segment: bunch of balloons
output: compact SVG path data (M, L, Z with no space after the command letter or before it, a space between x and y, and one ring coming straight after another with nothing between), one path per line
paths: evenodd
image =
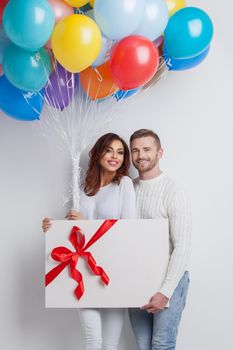
M120 100L131 96L154 79L162 55L169 70L183 70L191 68L202 62L208 54L213 34L213 25L210 18L203 10L193 7L186 7L185 0L8 0L0 0L0 108L8 115L21 120L31 120L38 119L45 101L55 108L62 110L66 108L79 89L83 90L88 97L93 100L105 99L108 97Z

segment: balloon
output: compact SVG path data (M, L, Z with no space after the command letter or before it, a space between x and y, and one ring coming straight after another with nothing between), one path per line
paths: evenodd
M65 4L63 0L48 0L49 3L54 13L55 19L55 25L65 17L69 15L73 14L73 8L72 8L66 4ZM49 40L46 44L45 46L50 49L51 49L51 40Z
M172 16L174 13L183 8L186 7L186 1L184 0L166 0L167 5L169 12L169 16Z
M158 49L160 57L161 56L163 55L164 39L164 38L165 37L162 36L158 37L155 41L154 39L153 43Z
M46 102L55 108L62 110L71 102L73 98L76 94L78 90L79 80L78 74L73 74L67 71L58 63L47 84L45 90L45 96Z
M90 0L89 2L92 7L93 9L94 7L95 0Z
M88 0L64 0L67 4L73 7L81 7L85 5L90 1Z
M0 79L0 92L1 90L0 99L0 109L9 116L15 119L23 121L32 121L38 119L42 111L44 101L43 98L43 90L39 93L32 92L32 93L28 92L24 92L20 90L15 87L8 81L4 75Z
M0 3L0 24L2 21L2 15L5 7L9 0L1 0Z
M54 16L53 11L47 0L10 0L6 7L4 11L3 17L3 21L4 29L6 33L10 40L18 46L22 48L30 51L34 51L44 46L50 37L52 33L54 25Z
M143 37L139 36L128 36L116 44L113 49L110 60L110 65L114 80L117 86L122 90L129 90L137 88L144 84L151 79L156 72L158 68L159 62L159 55L158 50L151 41Z
M102 65L105 61L109 60L110 56L110 52L113 45L113 41L110 39L106 37L101 33L102 37L102 44L101 49L97 58L92 64L93 67L96 67ZM92 10L86 12L85 15L87 16L95 21L93 8Z
M114 96L117 100L118 101L123 99L128 98L134 95L139 91L141 90L137 88L138 89L134 89L126 91L122 90L118 90L114 95Z
M205 12L200 9L193 7L187 7L182 9L177 12L170 18L164 34L165 44L169 53L171 57L176 58L190 58L194 56L198 55L205 51L210 44L211 40L213 36L213 25L210 18Z
M83 6L79 9L77 9L77 13L78 13L82 12L80 13L85 13L86 16L86 12L90 10L92 10L92 8L90 4L88 2L87 4ZM80 12L79 11L80 9Z
M101 33L95 22L87 16L78 14L74 14L65 18L57 24L52 36L52 48L56 58L61 65L67 70L74 73L80 72L85 69L93 63L99 54L101 47Z
M90 67L80 73L80 79L81 85L83 89L90 98L96 100L104 98L111 95L115 93L118 89L114 82L108 61L102 65L96 68Z
M177 59L170 57L165 47L164 54L164 58L166 62L166 64L169 70L177 71L190 69L193 68L201 63L207 56L209 52L210 48L209 46L208 48L199 55L195 56L191 58L181 59Z
M19 89L27 91L34 91L39 92L46 84L48 78L51 72L51 62L50 57L46 49L42 48L38 52L34 53L24 50L18 47L11 43L6 49L4 54L3 63L3 67L6 77L13 85Z
M166 4L164 0L145 0L145 7L143 13L142 18L139 25L133 33L133 34L137 35L141 35L151 40L152 41L159 37L164 31L168 22L168 9Z
M111 39L115 40L119 40L133 33L139 25L141 20L144 9L144 0L125 0L95 0L94 13L95 18L97 23L101 30L105 35Z
M5 33L2 26L0 24L0 64L2 64L4 52L7 46L10 42Z

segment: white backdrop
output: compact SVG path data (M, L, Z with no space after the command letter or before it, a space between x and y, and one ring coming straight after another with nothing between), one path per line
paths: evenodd
M127 140L132 132L139 128L153 128L161 137L165 153L161 164L163 169L181 183L188 191L192 201L193 213L193 249L190 292L180 328L177 350L228 350L233 342L232 321L232 297L233 293L232 270L233 261L232 246L233 242L232 227L233 192L232 185L233 174L232 159L233 141L232 84L233 80L232 65L233 48L232 39L232 4L228 1L193 1L188 3L200 7L209 13L215 24L215 35L210 55L203 64L191 71L169 73L168 77L145 95L138 95L133 106L126 109L111 125L106 131L112 131L120 134ZM67 209L63 205L63 196L66 192L70 174L70 162L66 154L58 151L55 137L48 140L42 137L39 132L28 123L18 122L0 113L0 193L1 209L0 213L1 255L0 341L2 349L27 350L83 350L79 321L75 310L49 310L44 308L44 290L43 283L44 261L44 236L40 229L41 221L45 215L58 219L63 218ZM133 336L128 325L124 330L120 350L136 350ZM82 165L86 167L87 151L82 156Z

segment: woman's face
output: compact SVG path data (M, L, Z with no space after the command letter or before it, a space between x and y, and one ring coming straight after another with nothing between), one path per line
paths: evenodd
M100 158L100 165L102 169L111 172L116 172L122 166L124 159L124 147L121 141L115 139L105 151L104 155Z

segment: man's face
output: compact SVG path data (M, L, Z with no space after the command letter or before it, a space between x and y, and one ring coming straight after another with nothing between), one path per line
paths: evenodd
M162 149L158 150L157 147L156 143L153 137L151 136L148 136L139 138L133 140L131 144L131 150L132 160L135 167L139 172L140 173L144 173L149 171L153 169L158 163L158 162L162 155Z

